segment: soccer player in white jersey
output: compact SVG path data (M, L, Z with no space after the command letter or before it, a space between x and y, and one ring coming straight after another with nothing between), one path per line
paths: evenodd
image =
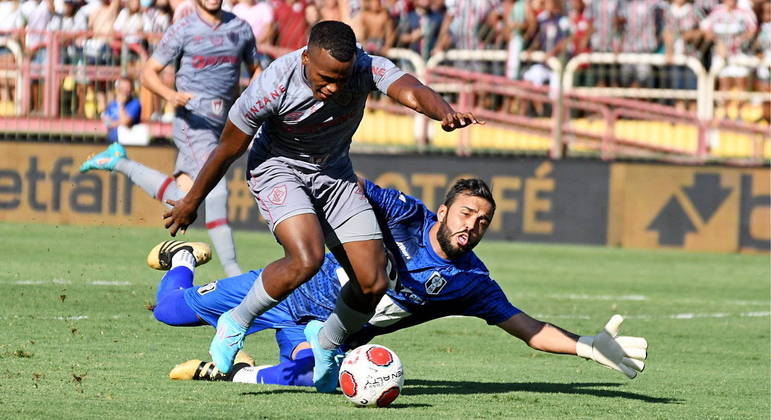
M435 214L414 197L364 181L362 187L383 229L384 243L389 252L389 288L377 306L377 310L360 331L348 337L340 350L351 349L368 342L375 336L393 332L445 316L458 315L477 317L526 342L530 347L547 352L579 355L619 371L631 379L643 370L647 353L647 341L642 338L616 336L622 318L615 315L606 327L607 332L596 336L581 336L530 317L512 304L473 250L484 236L494 214L495 202L488 186L481 179L460 179L451 187L443 203ZM327 254L320 271L279 304L256 318L249 327L247 334L274 328L280 359L279 365L254 368L238 362L226 376L207 362L192 360L177 366L170 375L174 379L232 380L238 382L285 385L313 386L312 375L314 357L303 333L305 326L327 319L334 309L336 297L349 279L333 255ZM215 325L220 315L240 303L260 274L260 270L194 287L194 266L207 262L207 244L168 241L154 248L147 258L153 268L169 270L159 284L154 315L157 320L172 326Z
M145 65L142 75L142 83L154 93L163 97L176 107L172 136L178 151L173 178L127 158L124 148L116 142L102 152L88 159L80 168L82 173L93 169L114 170L123 173L147 193L162 202L180 199L191 186L209 155L216 146L227 117L227 113L238 94L241 66L244 62L252 75L257 69L257 54L254 37L249 24L231 13L221 10L222 0L196 0L194 13L189 14L169 27L152 56ZM219 179L206 198L206 226L226 274L230 276L240 274L241 270L236 260L236 252L227 216L227 188L225 179ZM158 74L168 65L175 65L178 59L180 64L176 74L176 90L162 83Z
M316 359L314 379L318 391L331 392L336 385L335 349L368 320L387 287L382 236L371 207L357 183L348 152L352 137L363 116L367 95L376 89L402 104L441 122L443 128L449 131L480 122L472 113L457 112L435 92L399 69L386 58L369 55L357 47L353 30L341 21L323 21L311 28L308 46L278 58L254 80L232 107L218 147L214 150L189 193L166 214L166 226L172 234L192 223L202 199L224 174L231 163L250 146L247 180L261 212L285 252L285 256L267 265L242 303L220 317L210 351L220 371L229 372L236 353L243 345L244 334L254 319L275 305L316 273L323 262L325 244L341 263L352 280L341 291L335 310L322 326L312 325L306 331Z

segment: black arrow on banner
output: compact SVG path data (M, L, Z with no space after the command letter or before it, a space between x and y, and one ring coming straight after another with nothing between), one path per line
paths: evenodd
M695 232L696 228L693 224L677 199L674 195L667 203L652 222L647 226L646 230L658 231L658 239L660 245L680 246L684 245L684 239L687 232Z
M698 212L703 222L706 224L725 200L731 192L731 188L723 188L720 184L720 175L715 173L701 173L694 176L694 183L692 187L685 187L683 190Z

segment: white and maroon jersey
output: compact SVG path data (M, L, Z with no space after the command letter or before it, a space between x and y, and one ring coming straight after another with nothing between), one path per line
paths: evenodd
M303 48L278 58L270 65L248 86L229 111L229 120L243 132L249 135L257 134L253 142L250 158L261 160L277 156L296 158L325 156L336 158L346 155L352 138L363 116L366 100L370 92L376 89L386 94L390 85L405 73L384 57L369 55L360 48L356 49L356 56L352 75L343 88L325 101L315 99L301 60Z
M176 75L176 90L195 94L185 107L189 111L214 126L223 126L227 116L227 112L237 95L242 61L251 66L257 61L257 54L253 33L248 23L227 12L222 12L222 21L216 26L210 25L194 12L170 26L152 56L160 64L167 65L179 59L180 63Z
M757 21L755 15L752 10L739 7L730 10L722 4L712 11L708 17L702 23L702 29L712 32L719 41L724 44L730 56L741 52L740 38L745 34L749 32L755 33L757 26Z
M662 8L664 4L658 0L632 0L627 2L622 14L626 21L622 46L622 51L632 53L653 53L658 47L659 41L656 31L656 12Z
M692 4L685 3L681 6L671 5L666 9L665 16L665 29L672 35L674 42L673 52L676 54L684 54L693 55L697 52L693 44L684 42L683 34L699 28L699 24L700 18L699 14Z
M587 18L593 21L593 32L590 42L592 51L597 52L613 52L618 45L620 38L620 33L617 21L622 15L626 2L621 0L591 0L587 5L585 13Z

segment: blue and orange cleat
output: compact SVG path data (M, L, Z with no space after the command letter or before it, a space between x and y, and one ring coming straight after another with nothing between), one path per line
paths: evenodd
M227 374L233 366L236 355L244 346L244 339L247 328L242 326L232 318L232 309L223 313L218 320L215 335L211 342L209 352L215 365L220 372Z
M116 142L112 144L103 151L94 155L89 157L81 166L79 170L82 173L92 170L105 170L112 171L119 160L127 158L126 152L123 146Z

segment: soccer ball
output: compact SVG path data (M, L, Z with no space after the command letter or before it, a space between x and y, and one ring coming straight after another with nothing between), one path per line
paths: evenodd
M397 398L404 383L403 366L399 358L394 352L383 346L370 344L361 346L348 353L341 364L339 382L344 395L355 404L361 406L372 406L383 407L387 406Z

